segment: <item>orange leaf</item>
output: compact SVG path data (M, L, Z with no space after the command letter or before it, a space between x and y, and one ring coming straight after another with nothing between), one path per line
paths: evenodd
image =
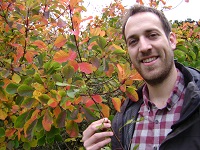
M37 40L33 42L33 45L37 46L39 49L43 49L46 50L47 48L46 44L42 41L41 40Z
M98 104L102 107L102 110L101 110L105 118L106 116L108 118L110 115L110 108L106 105L102 103Z
M59 106L57 106L53 111L56 118L58 117L58 116L61 112L61 110Z
M17 50L16 61L17 61L23 56L24 52L23 48L20 44L17 48Z
M53 119L50 112L48 111L50 110L46 110L46 111L43 118L42 123L43 127L46 131L50 131L51 130L51 126L53 122Z
M123 83L130 75L131 71L130 70L130 66L127 64L117 64L118 72L118 78L121 83Z
M106 75L109 77L111 77L114 71L114 67L113 64L109 64L109 67L107 68L109 68L107 72L106 70Z
M85 74L90 74L94 71L96 70L96 66L95 68L93 65L86 62L83 62L78 64L81 71L82 72L87 73Z
M62 35L60 35L56 40L54 43L55 46L59 48L65 45L66 41L67 41L65 37Z
M77 71L79 67L77 61L73 60L71 60L70 62L69 60L69 65L73 66L75 73Z
M71 61L75 59L77 55L76 52L72 51L68 51L70 52L68 53L62 50L61 50L57 52L56 52L53 58L56 62L62 63L68 61L66 60L71 60Z
M75 99L74 102L75 105L79 104L82 100L82 97L79 97Z
M91 96L95 102L100 103L101 103L103 99L102 98L100 95L95 95Z
M81 123L83 120L82 114L80 113L78 113L76 121L75 119L74 122L79 123Z
M128 86L130 87L127 87L126 92L126 94L132 101L137 102L138 100L138 95L136 91L136 88L132 86Z
M50 100L49 98L48 105L53 108L57 107L58 103L59 102L55 100L57 99L52 98Z
M68 122L67 120L66 127L66 131L69 135L71 137L77 137L79 133L79 129L77 123L71 120L69 120Z
M7 129L5 132L5 134L8 138L9 137L13 136L16 130L17 129L12 128L11 129Z
M132 80L136 80L140 81L143 80L143 79L140 74L136 71L133 71L131 75L130 76L131 81Z
M115 109L119 112L120 112L121 102L122 101L118 98L112 98L112 102L114 106Z

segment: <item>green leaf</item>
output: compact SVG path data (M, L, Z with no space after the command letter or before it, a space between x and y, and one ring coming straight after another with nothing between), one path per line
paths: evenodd
M2 81L0 81L0 87L4 86L4 82Z
M37 119L33 121L27 129L26 134L27 134L27 138L30 140L32 140L34 135L34 130L38 120Z
M100 36L96 41L98 45L99 45L102 50L104 49L107 43L105 38Z
M53 125L51 129L51 130L46 133L46 137L48 138L52 138L56 135L60 133L60 130L59 129L54 127Z
M37 72L34 76L35 81L41 84L43 84L43 82L39 74Z
M0 127L0 138L5 136L5 129L2 127Z
M66 65L65 67L64 65L62 72L64 76L66 79L67 80L71 78L73 77L71 76L73 76L75 72L73 67L68 65Z
M34 89L31 87L27 85L23 84L22 85L18 87L17 91L20 96L30 96L31 97L33 95Z
M31 108L32 104L36 101L34 98L28 98L24 99L21 105L27 108Z
M13 83L12 83L8 84L8 86L6 88L6 92L9 92L7 93L12 94L17 93L17 89L19 86L20 85Z
M50 98L47 94L43 94L38 97L40 101L46 104L47 104Z
M17 128L23 128L25 123L27 119L29 119L34 110L30 110L32 111L28 111L24 113L17 117L17 118L14 123L14 127Z

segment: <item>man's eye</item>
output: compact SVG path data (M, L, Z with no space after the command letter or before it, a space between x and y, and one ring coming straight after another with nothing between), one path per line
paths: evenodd
M128 45L135 45L137 42L137 40L135 39L131 39L128 41Z
M157 38L158 34L155 33L151 33L149 36L149 38Z

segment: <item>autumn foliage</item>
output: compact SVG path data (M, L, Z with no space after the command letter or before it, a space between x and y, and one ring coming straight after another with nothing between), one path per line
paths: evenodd
M142 79L136 71L131 66L130 60L127 54L126 46L123 40L121 32L121 24L120 19L125 10L120 1L116 1L108 7L104 8L101 16L82 18L81 12L88 10L82 5L82 0L57 0L53 1L45 0L0 0L0 107L0 150L11 149L28 149L43 146L53 145L59 142L64 143L64 149L77 149L81 147L80 140L83 129L90 123L98 118L107 117L111 118L116 111L120 111L120 107L124 100L128 97L137 102L137 97L136 88L142 83ZM179 37L178 50L176 54L179 60L193 66L198 68L200 63L198 59L199 55L199 22L193 22L188 25L184 22L181 24L175 24Z

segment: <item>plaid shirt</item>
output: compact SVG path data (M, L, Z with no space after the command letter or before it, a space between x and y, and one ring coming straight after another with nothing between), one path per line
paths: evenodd
M184 78L181 72L177 69L178 74L176 82L172 92L167 102L165 107L161 109L158 109L149 99L147 86L145 85L143 89L143 96L144 102L139 111L138 120L141 120L136 123L135 130L134 134L132 139L131 150L136 146L138 146L137 150L158 150L159 146L171 130L171 126L177 121L179 120L185 92L184 83Z

